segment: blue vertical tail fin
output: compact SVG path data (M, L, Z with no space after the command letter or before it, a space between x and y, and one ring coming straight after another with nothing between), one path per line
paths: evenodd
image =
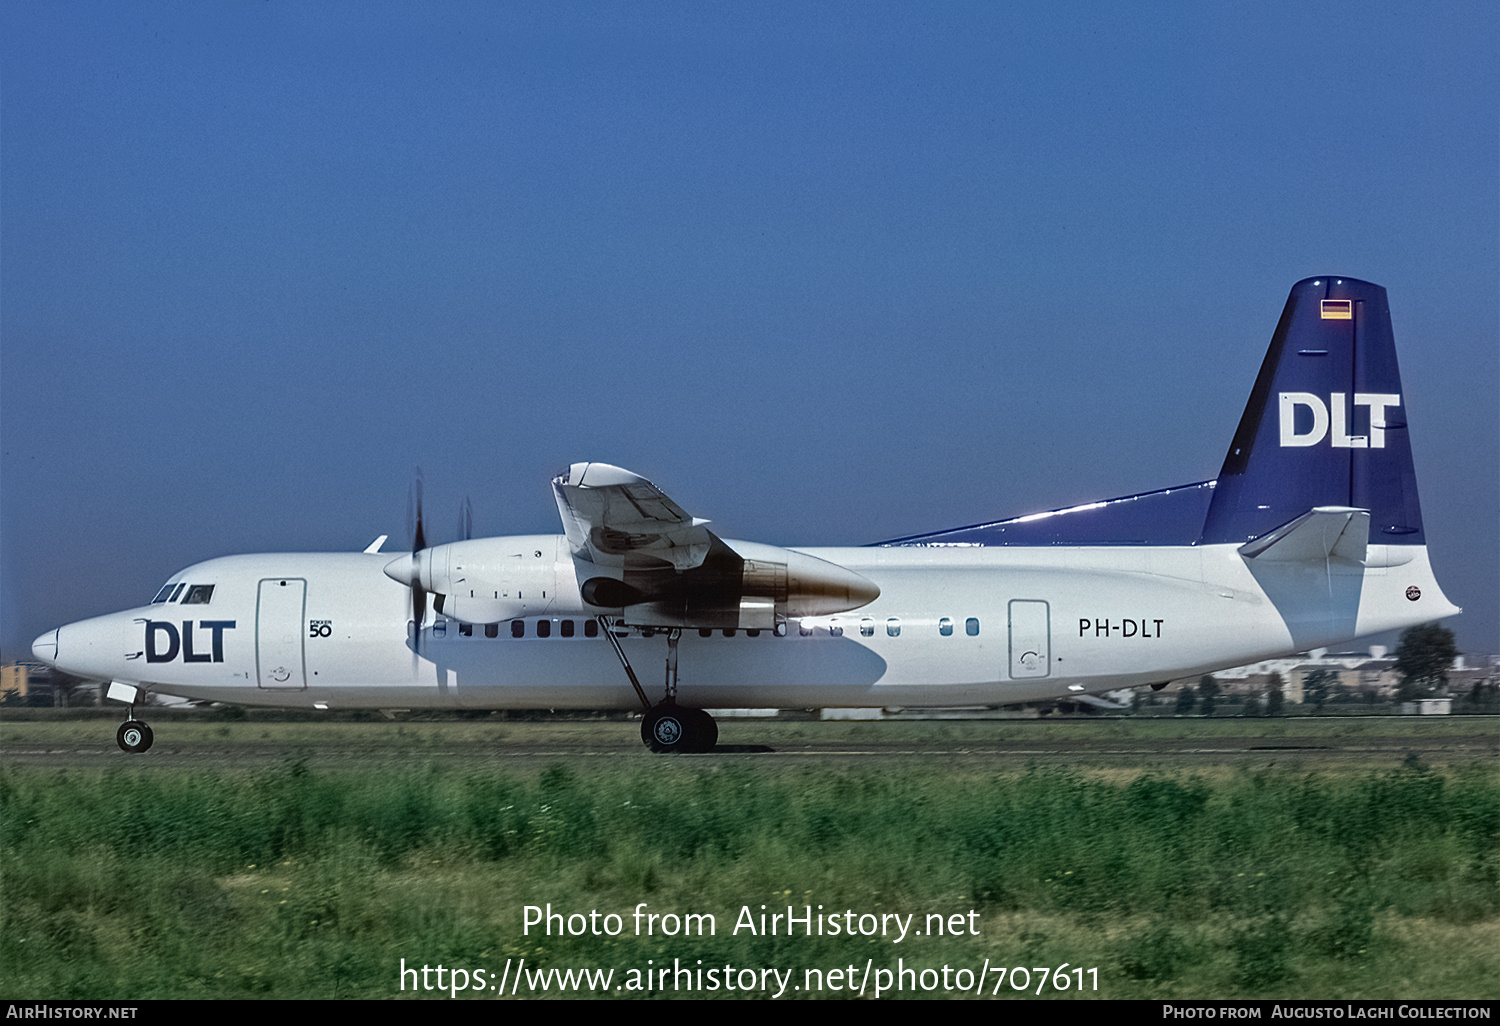
M1385 288L1362 281L1327 276L1303 280L1293 287L1216 484L1200 542L1240 544L1267 534L1319 506L1368 510L1370 544L1425 545L1407 424L1407 410L1399 373Z

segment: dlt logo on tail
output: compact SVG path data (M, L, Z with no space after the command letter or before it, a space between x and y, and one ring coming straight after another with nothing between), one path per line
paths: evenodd
M1369 435L1351 435L1348 411L1348 393L1331 393L1327 406L1316 394L1303 392L1281 392L1280 397L1280 447L1303 447L1319 444L1332 431L1332 448L1385 448L1385 408L1401 406L1401 395L1382 393L1353 393L1353 406L1369 408ZM1305 434L1296 431L1296 410L1300 405L1311 412L1311 427Z

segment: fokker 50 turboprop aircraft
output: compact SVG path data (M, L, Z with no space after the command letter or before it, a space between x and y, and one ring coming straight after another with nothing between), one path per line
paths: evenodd
M35 656L72 674L111 681L107 695L131 706L117 739L126 752L148 750L153 735L134 706L152 692L211 702L319 708L644 708L642 739L656 752L711 750L718 730L705 708L992 705L1050 700L1166 681L1453 615L1429 566L1385 289L1353 279L1318 277L1294 285L1217 480L855 548L790 549L720 538L641 476L601 463L575 463L552 482L565 534L488 538L426 546L419 511L412 552L393 559L375 543L362 553L241 555L201 562L172 577L149 605L49 630L33 643ZM634 669L665 659L665 687L648 690Z

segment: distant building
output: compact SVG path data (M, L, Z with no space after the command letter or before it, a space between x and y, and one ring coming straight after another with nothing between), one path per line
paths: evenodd
M1267 660L1219 671L1214 674L1226 694L1255 694L1264 697L1273 674L1280 674L1285 700L1290 703L1302 703L1305 698L1305 685L1308 677L1318 670L1331 671L1335 677L1335 684L1352 694L1375 693L1375 697L1392 697L1400 679L1395 667L1396 661L1385 646L1374 645L1368 651L1331 653L1323 648L1287 657Z
M1395 658L1385 646L1373 645L1365 652L1331 652L1321 649L1218 671L1214 674L1226 695L1265 695L1272 673L1281 675L1286 702L1301 703L1305 700L1305 685L1308 677L1317 670L1333 671L1336 684L1350 694L1374 700L1394 700L1401 681ZM1500 678L1500 656L1490 655L1478 656L1459 654L1449 671L1449 691L1455 695L1467 695L1478 686L1493 687ZM1195 685L1197 677L1180 682L1181 686Z
M1401 711L1403 715L1449 715L1451 712L1452 698L1425 698L1401 703Z
M0 666L0 701L11 702L23 701L29 694L29 667L25 664L16 663Z
M70 706L99 704L99 682L85 681L60 672L40 662L17 662L0 666L0 699L7 703L34 706Z

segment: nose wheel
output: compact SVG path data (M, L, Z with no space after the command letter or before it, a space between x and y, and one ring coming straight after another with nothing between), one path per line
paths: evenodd
M150 749L154 740L153 730L146 723L132 718L127 720L121 724L117 732L117 742L122 751L129 753L142 753Z

